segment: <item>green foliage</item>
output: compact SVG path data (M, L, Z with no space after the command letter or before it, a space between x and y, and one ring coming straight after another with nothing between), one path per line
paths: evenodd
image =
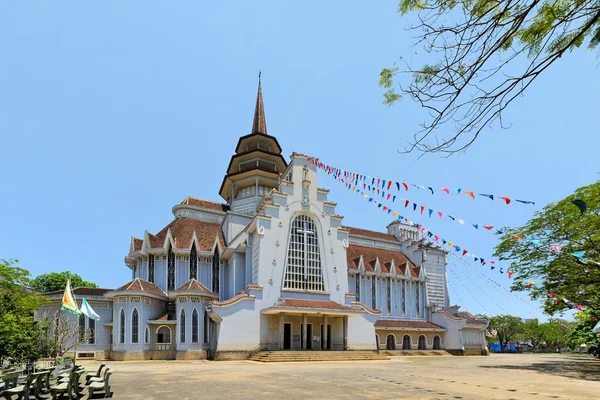
M92 282L84 281L80 275L67 271L62 272L54 272L37 276L32 282L32 287L36 290L43 293L60 290L64 290L68 279L70 279L72 288L81 287L89 287L94 288L98 286Z
M570 347L577 348L584 344L589 347L599 341L598 334L593 333L592 330L600 319L600 312L587 310L579 313L576 317L576 324L569 334L568 337L568 343Z
M38 339L41 331L44 327L34 319L34 313L44 301L40 295L30 290L30 277L29 272L15 265L15 261L9 260L0 260L0 361L8 357L19 360L30 360L38 358L43 349L40 347Z
M600 267L594 262L600 262L600 182L580 188L573 194L555 204L550 204L535 214L533 218L520 228L507 229L496 249L495 254L500 260L511 261L510 270L514 272L512 290L527 291L531 298L543 300L545 311L549 314L565 310L574 303L593 310L600 310ZM588 208L585 214L581 215L580 210L569 201L580 199L587 203ZM588 262L584 262L569 254L585 249ZM549 248L550 244L564 246L561 251L555 251ZM539 244L531 243L527 238L540 240ZM513 235L524 235L525 239L515 239Z
M521 318L510 315L501 315L490 318L489 329L497 331L497 338L500 344L502 351L504 351L505 346L511 341L518 340L519 336L523 334L524 330L524 325Z

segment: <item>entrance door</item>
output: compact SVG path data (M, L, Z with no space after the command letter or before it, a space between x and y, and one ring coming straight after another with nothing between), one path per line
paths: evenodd
M308 350L312 350L313 346L313 339L312 324L307 324L307 344L306 349Z
M285 323L284 326L284 350L290 350L291 348L291 323Z
M324 350L326 344L323 339L324 339L324 327L322 323L320 326L321 331L320 334L320 344L321 350Z
M386 340L386 349L389 350L395 350L395 336L392 334L388 334Z
M331 343L332 341L332 325L328 324L327 327L327 349L330 350L332 349Z

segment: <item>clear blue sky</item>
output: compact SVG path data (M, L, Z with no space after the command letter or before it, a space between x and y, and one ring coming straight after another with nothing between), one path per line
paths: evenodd
M438 187L458 187L537 201L535 206L495 202L412 191L407 198L465 219L485 224L514 226L526 222L538 208L598 179L598 61L593 53L581 50L566 55L518 100L504 118L513 128L488 130L466 153L447 158L398 154L426 114L408 100L391 108L384 106L377 82L380 70L414 51L406 20L395 12L396 2L333 1L329 2L198 2L194 1L20 2L0 2L0 147L2 154L0 213L0 258L15 258L34 274L70 269L104 287L115 287L128 281L130 274L123 262L132 235L142 237L145 229L155 233L172 220L171 207L188 195L219 201L218 190L238 137L250 132L259 69L263 71L263 88L269 133L278 138L287 156L293 151L319 156L322 161L359 172ZM526 317L538 314L504 291L498 291L468 268L451 267L452 301L476 312L512 313ZM383 231L390 220L382 213L322 174L319 186L331 188L330 199L337 202L345 224ZM409 217L481 256L491 255L496 240L494 235L407 211ZM507 287L508 279L479 266L479 270Z

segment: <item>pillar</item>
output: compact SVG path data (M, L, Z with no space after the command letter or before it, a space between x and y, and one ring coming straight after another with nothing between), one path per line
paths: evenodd
M348 316L346 315L347 316L343 316L343 350L347 350L347 340L348 322Z
M280 314L279 315L279 349L282 350L283 350L284 346L284 314L282 313Z
M302 330L302 341L301 346L302 350L308 349L307 348L307 315L305 314L303 314L302 319L303 317Z
M328 335L327 330L328 318L326 314L323 318L324 331L323 338L320 339L324 342L323 343L322 348L327 349L327 341Z

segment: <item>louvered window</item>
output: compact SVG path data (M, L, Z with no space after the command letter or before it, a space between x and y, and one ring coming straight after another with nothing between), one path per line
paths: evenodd
M287 261L284 284L284 289L290 289L316 291L324 291L324 285L321 266L321 261L318 235L315 222L309 217L305 215L299 215L292 222L288 244L288 250Z

